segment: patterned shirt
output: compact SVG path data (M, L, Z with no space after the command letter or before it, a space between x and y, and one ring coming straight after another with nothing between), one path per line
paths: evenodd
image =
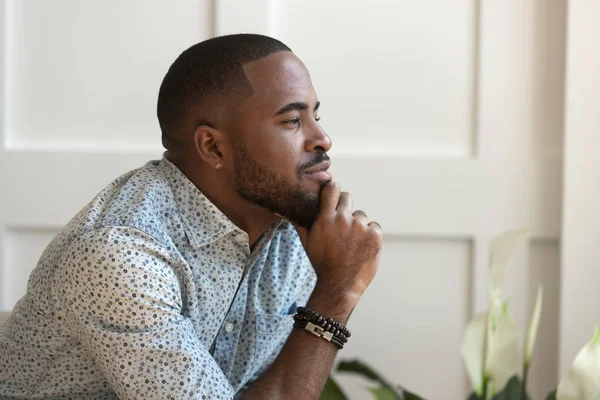
M97 195L50 243L30 277L26 294L17 304L10 318L0 329L0 394L11 398L158 399L229 399L237 396L272 364L292 329L294 308L307 302L316 282L315 274L293 226L283 220L274 224L250 251L247 234L235 225L195 187L178 168L163 157L118 178Z

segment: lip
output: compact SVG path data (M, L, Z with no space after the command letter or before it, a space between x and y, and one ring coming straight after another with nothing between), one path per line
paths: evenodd
M325 161L314 166L303 171L303 175L304 174L312 178L325 181L326 180L332 180L332 174L328 170L331 164L331 161Z

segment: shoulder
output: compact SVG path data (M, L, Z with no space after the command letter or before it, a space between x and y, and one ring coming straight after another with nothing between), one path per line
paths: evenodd
M82 209L76 214L62 231L60 236L70 242L75 237L85 236L89 240L95 240L104 234L109 235L115 235L122 231L122 227L131 227L143 232L169 247L171 241L170 236L164 227L177 226L180 218L168 178L164 175L162 166L156 162L151 161L142 167L128 172L118 177L104 188ZM111 233L111 228L116 228Z
M92 212L96 212L95 227L121 225L132 226L144 231L148 231L154 236L158 236L156 228L162 228L164 221L177 216L177 208L171 187L160 166L150 162L143 167L117 179L102 192L92 201Z

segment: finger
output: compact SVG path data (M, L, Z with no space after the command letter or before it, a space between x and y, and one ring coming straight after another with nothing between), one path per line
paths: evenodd
M360 210L356 210L352 215L355 219L361 222L366 224L368 219L367 215L364 211Z
M353 200L351 195L347 192L342 192L340 195L338 203L336 210L338 212L342 212L342 213L346 212L350 214L353 208Z
M340 185L333 181L326 184L323 188L321 193L320 212L326 214L334 214L339 200L341 189Z
M381 234L382 234L382 229L381 225L377 222L375 221L373 221L369 223L368 226L377 231Z

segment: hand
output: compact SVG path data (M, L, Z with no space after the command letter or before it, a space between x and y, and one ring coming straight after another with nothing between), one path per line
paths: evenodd
M341 192L341 186L334 182L330 182L323 189L321 193L321 207L319 215L310 230L295 226L298 232L310 260L317 274L317 286L314 290L324 293L341 295L349 307L354 307L374 277L378 267L382 243L382 231L380 225L376 222L368 222L367 216L362 210L353 211L352 197L348 192Z

